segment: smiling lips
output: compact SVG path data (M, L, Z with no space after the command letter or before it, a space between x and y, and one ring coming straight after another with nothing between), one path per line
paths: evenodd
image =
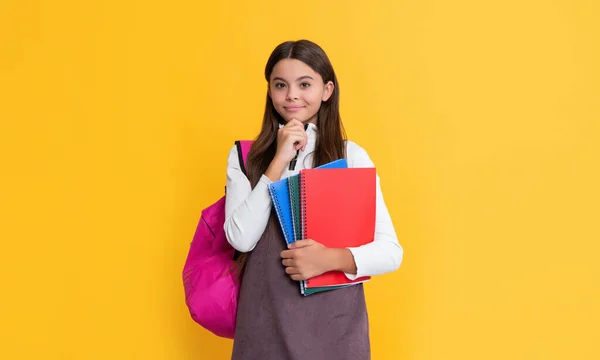
M304 108L303 106L287 106L283 108L289 112L296 112Z

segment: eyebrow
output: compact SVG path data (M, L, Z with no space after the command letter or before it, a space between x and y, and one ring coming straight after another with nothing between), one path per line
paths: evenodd
M309 79L314 80L311 76L305 75L306 76L302 76L296 79L296 81L304 80L305 79ZM279 77L275 77L273 80L273 81L277 80L282 81L287 83L288 82L284 79Z

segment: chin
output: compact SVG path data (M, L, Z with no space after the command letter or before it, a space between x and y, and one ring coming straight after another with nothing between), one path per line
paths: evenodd
M286 123L292 120L292 119L296 119L303 123L307 122L309 120L302 116L297 116L293 114L286 114L286 116L283 116L284 119Z
M278 112L284 120L286 123L292 120L292 119L296 119L303 123L307 123L308 122L316 115L314 114L310 116L309 116L305 114L302 114L302 112L296 113L289 113L284 110L280 111L282 112Z

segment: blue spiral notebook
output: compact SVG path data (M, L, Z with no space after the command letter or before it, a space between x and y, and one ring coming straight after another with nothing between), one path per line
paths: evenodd
M268 189L281 227L286 244L290 244L295 241L300 239L296 236L295 232L299 232L294 223L294 213L292 207L292 202L290 197L289 178L285 178L268 185ZM346 168L348 167L346 159L339 159L323 165L316 168ZM303 295L305 291L304 282L300 280L300 290ZM300 175L295 175L291 177L297 177Z
M283 233L287 245L291 244L294 240L293 219L292 217L290 200L288 188L288 178L286 178L272 183L268 185L269 192Z

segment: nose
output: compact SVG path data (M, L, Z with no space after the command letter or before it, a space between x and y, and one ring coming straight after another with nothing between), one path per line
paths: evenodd
M286 100L291 101L297 100L298 98L297 91L293 86L289 86L286 98Z

